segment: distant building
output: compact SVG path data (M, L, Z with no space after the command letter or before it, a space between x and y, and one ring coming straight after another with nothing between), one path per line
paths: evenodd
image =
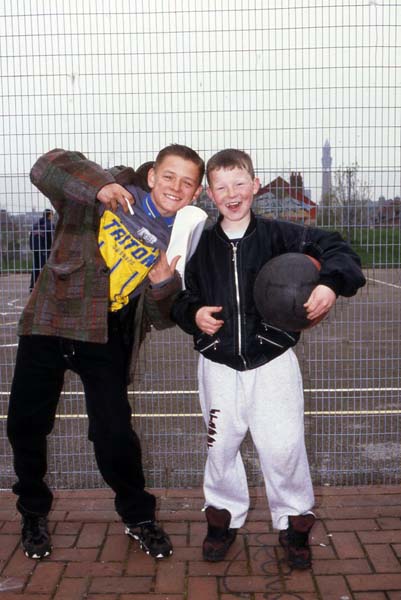
M385 226L400 225L401 200L398 196L393 199L386 200L382 195L378 201L374 220L376 226Z
M280 176L259 190L255 198L254 207L256 213L272 218L276 218L314 224L316 221L316 205L307 194L304 188L303 181L301 173L292 172L289 183Z

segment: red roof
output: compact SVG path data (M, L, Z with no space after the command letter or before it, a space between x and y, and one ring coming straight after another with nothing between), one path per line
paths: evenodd
M274 196L277 200L282 199L289 198L293 200L294 206L290 212L283 204L283 216L293 220L312 221L316 221L316 213L317 205L304 193L304 189L302 185L292 185L281 177L279 175L278 177L260 189L256 196L256 200L261 196L268 194Z

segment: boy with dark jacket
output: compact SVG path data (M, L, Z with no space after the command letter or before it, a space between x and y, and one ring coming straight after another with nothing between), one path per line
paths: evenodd
M219 210L219 220L212 228L203 232L198 246L185 271L185 291L181 292L173 304L172 317L184 331L194 336L195 348L200 353L198 371L200 402L205 423L208 429L208 453L204 478L205 503L208 532L203 544L203 558L210 561L223 560L240 527L244 524L249 506L249 496L245 471L240 452L240 445L249 429L259 456L274 527L280 531L279 540L284 549L289 566L298 569L308 568L312 564L308 535L315 519L312 512L314 497L305 446L303 416L304 408L302 380L296 356L291 347L300 339L297 332L272 330L257 311L253 298L253 286L258 272L269 259L287 252L299 252L311 254L321 263L319 282L305 305L311 323L329 311L338 295L351 296L365 283L358 257L338 234L292 223L256 217L251 210L253 199L259 188L250 157L243 151L228 149L217 153L207 163L208 194Z
M139 438L132 429L127 387L141 345L151 322L158 329L173 325L168 317L173 296L182 288L180 278L175 270L179 256L168 263L165 252L176 212L190 203L200 194L204 162L191 148L175 144L162 149L147 176L151 193L144 192L133 169L121 167L105 170L80 153L55 149L39 158L31 170L31 181L50 201L59 215L50 256L39 277L20 319L18 330L20 336L9 406L7 431L14 455L14 465L17 477L13 490L18 497L17 507L22 516L22 546L27 557L39 559L51 554L51 542L46 520L54 497L44 479L47 468L46 436L51 432L66 370L70 369L79 375L83 383L89 422L89 439L93 442L96 460L102 476L115 493L115 507L125 525L125 532L139 541L142 548L156 559L172 555L172 547L169 537L155 520L155 497L146 491Z

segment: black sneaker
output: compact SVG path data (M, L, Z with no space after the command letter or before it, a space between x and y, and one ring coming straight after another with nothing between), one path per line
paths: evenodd
M279 536L279 543L284 549L286 561L290 568L301 570L307 569L311 567L312 561L311 550L309 544L309 533L315 521L315 517L311 514L305 515L289 516L289 527L285 530L280 531Z
M31 515L26 515L22 517L22 546L26 556L33 559L41 559L50 555L52 548L50 535L48 529L47 519L45 516Z
M171 541L168 535L156 521L147 521L135 524L125 524L125 533L130 536L139 541L141 549L147 554L158 559L166 558L172 555L173 549Z
M231 516L230 512L226 509L217 509L212 506L208 506L205 512L208 524L208 530L202 546L203 560L211 562L218 562L224 559L230 547L236 539L237 530L229 527Z

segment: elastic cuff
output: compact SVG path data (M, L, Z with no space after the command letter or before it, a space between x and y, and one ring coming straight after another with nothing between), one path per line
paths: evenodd
M163 287L171 282L175 279L174 275L160 282L150 284L150 287L153 289L158 289Z
M325 285L325 286L330 288L335 293L337 298L340 294L340 282L338 282L334 279L330 277L326 277L324 276L318 279L317 285Z

